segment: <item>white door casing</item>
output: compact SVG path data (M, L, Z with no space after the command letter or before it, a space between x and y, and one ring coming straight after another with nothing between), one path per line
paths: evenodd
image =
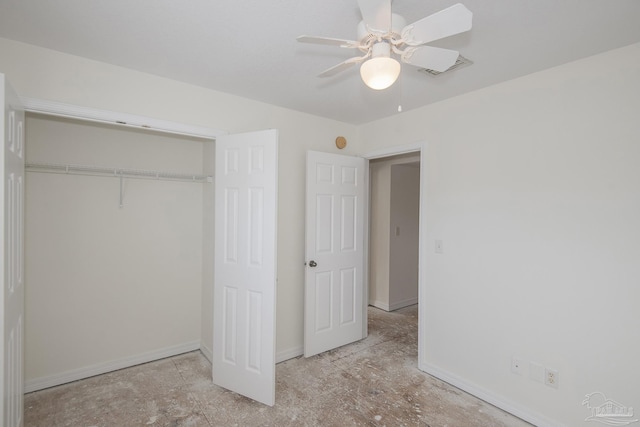
M435 373L429 368L429 364L426 359L426 351L427 341L426 330L423 326L425 322L425 311L428 288L427 287L426 273L427 267L425 253L429 244L426 227L427 221L427 190L428 186L427 161L428 142L419 142L411 144L395 146L365 154L364 158L368 160L380 159L400 155L411 153L419 153L420 157L420 179L419 238L418 257L419 261L418 268L418 278L419 282L418 289L418 368L423 371L433 374L440 378L439 374Z
M213 351L212 371L213 383L271 406L275 401L275 341L277 234L277 130L268 130L257 132L221 136L216 139L215 160L215 225Z
M366 336L366 313L364 305L364 249L365 213L365 159L356 157L308 151L307 158L306 199L306 252L304 338L304 356L308 357L361 339Z
M0 357L2 361L2 370L0 377L2 404L0 408L0 419L4 427L19 427L23 425L23 402L24 290L24 261L23 257L24 239L23 225L24 203L24 112L20 105L19 99L6 80L4 75L0 74L0 91L2 91L3 107L0 133L3 137L2 164L2 182L0 199L4 203L0 212L2 226L0 230L1 240L0 271L3 279L2 302L2 336Z

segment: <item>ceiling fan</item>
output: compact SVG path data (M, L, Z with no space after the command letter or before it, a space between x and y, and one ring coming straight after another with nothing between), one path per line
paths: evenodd
M460 54L456 51L429 46L424 44L470 30L472 25L472 13L463 5L459 3L408 25L403 17L391 12L391 0L357 0L363 19L357 26L357 41L302 35L296 39L300 42L327 45L360 50L365 55L353 57L322 72L318 77L329 77L362 62L360 73L365 84L373 89L380 90L390 87L397 79L401 68L400 64L391 54L397 55L402 62L419 67L442 72L454 65Z

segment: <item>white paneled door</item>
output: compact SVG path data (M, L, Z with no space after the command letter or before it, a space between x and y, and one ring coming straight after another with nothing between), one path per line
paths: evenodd
M2 131L4 146L2 153L2 181L1 198L3 207L0 213L2 217L0 269L3 278L2 303L2 330L3 336L1 344L2 371L0 384L2 384L0 413L3 427L18 427L23 425L23 351L24 317L23 246L24 239L23 226L24 186L24 112L21 107L17 96L6 80L4 75L0 74L0 89L3 98Z
M275 401L275 313L277 247L276 243L277 209L277 130L269 130L251 133L221 136L216 139L215 160L215 243L213 355L213 383L268 405L273 405Z
M308 357L361 339L366 336L366 312L364 308L364 268L365 162L363 158L309 151L307 155L306 204L306 247L304 355Z

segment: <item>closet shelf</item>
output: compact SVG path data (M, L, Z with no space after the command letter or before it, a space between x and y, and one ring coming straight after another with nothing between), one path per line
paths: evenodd
M31 172L46 173L83 175L109 177L160 180L181 181L196 182L200 183L205 182L213 182L213 178L207 175L178 173L146 170L93 166L65 164L39 163L25 163L25 170Z

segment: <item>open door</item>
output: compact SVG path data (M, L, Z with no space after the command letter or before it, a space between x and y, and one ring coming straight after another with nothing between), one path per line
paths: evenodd
M308 357L361 339L366 336L366 313L364 305L364 273L365 175L366 160L362 158L309 151L307 156L306 203L306 247L304 355Z
M2 362L2 370L0 377L2 403L0 407L0 419L5 427L19 427L23 425L23 350L24 318L23 248L24 166L24 112L21 107L18 98L9 85L4 75L0 74L0 90L3 101L3 108L0 131L3 137L2 159L0 163L2 182L0 198L2 205L0 212L2 227L0 228L1 242L0 270L2 277L3 288L0 293L2 300L2 336L0 357Z
M213 383L268 405L273 405L275 401L275 342L277 234L277 130L257 132L216 137L215 147L215 224L213 358L212 365Z

